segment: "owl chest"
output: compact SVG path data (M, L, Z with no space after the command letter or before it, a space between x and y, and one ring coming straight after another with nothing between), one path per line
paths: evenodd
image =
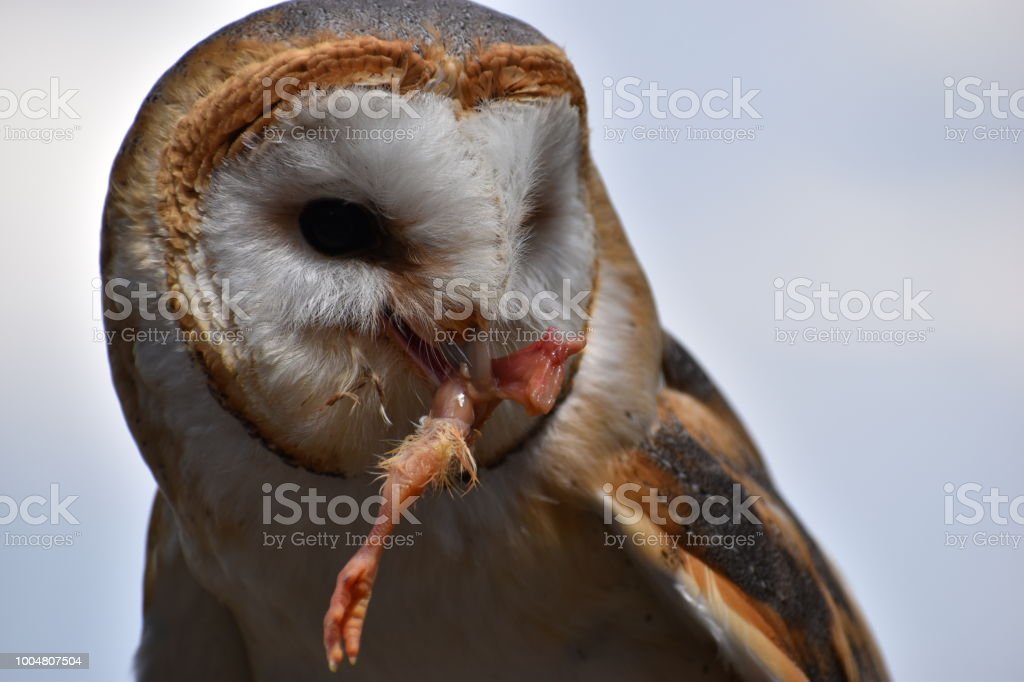
M396 528L373 593L358 666L346 672L351 679L391 680L415 673L422 679L531 679L539 668L565 679L601 680L635 676L639 664L653 674L679 674L680 650L676 617L665 609L623 551L606 546L601 516L545 496L538 469L513 456L500 467L484 471L479 486L465 494L435 491L414 502ZM160 373L165 389L159 402L141 403L147 428L163 435L150 441L146 455L174 512L185 561L199 583L230 610L243 637L256 679L329 679L322 649L322 622L338 572L361 544L375 517L377 485L372 475L346 479L318 475L284 464L194 384L173 390L185 374ZM646 653L637 659L636 646Z

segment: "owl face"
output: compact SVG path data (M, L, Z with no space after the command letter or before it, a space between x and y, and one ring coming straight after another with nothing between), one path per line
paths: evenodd
M581 101L569 86L552 84L553 49L504 48L497 65L489 69L486 54L459 61L428 48L350 40L327 40L302 49L275 51L213 86L176 121L161 159L158 217L167 236L168 285L211 302L234 298L234 306L182 317L195 353L227 407L276 450L311 470L347 474L368 469L427 412L433 390L447 372L468 371L535 341L548 326L582 334L595 274L594 224L581 177L585 140L581 124ZM522 442L538 424L516 405L504 404L487 423L475 449L484 466ZM306 73L312 53L336 55L333 70Z

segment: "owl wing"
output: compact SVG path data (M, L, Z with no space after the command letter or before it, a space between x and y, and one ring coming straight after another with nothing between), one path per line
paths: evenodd
M135 658L135 679L141 682L178 682L182 680L216 680L220 682L244 682L252 680L247 653L238 624L228 608L198 582L186 563L177 525L170 504L161 492L157 492L151 514L147 541L141 641Z
M888 676L867 627L825 557L775 489L756 449L737 417L711 381L683 347L666 334L663 370L666 385L659 395L659 421L645 441L623 457L612 480L614 496L602 491L606 514L653 577L679 604L680 608L707 628L737 671L752 679L815 680L883 680ZM712 503L705 513L695 514L690 500L703 505L716 494L728 502ZM640 500L650 488L665 498L654 502ZM756 496L747 508L743 502Z

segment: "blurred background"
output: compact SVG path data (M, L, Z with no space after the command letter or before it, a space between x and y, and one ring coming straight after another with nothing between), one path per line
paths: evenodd
M999 0L773 4L498 0L486 3L537 26L572 57L588 92L593 153L652 283L665 325L687 344L727 393L764 451L782 492L840 567L876 633L896 680L1019 680L1024 526L997 524L990 513L978 526L946 520L947 491L970 482L1012 497L1024 495L1022 400L1024 317L1021 306L1024 198L1024 119L1007 109L1013 93L1024 88L1023 6ZM0 28L0 91L76 90L57 119L31 119L16 111L0 119L0 189L4 243L0 255L8 321L0 331L0 413L4 432L0 497L51 496L52 483L78 523L0 525L0 651L90 652L89 671L0 673L0 679L127 680L139 631L144 538L153 483L127 432L110 381L95 307L100 216L113 157L149 87L189 46L264 3L233 0L154 3L102 0L90 3L5 0ZM824 284L859 299L893 290L920 303L909 320L830 318L820 305L804 320L799 298ZM631 100L652 83L668 92L726 90L728 117L658 115L648 103L633 117ZM1000 108L986 103L977 118L947 112L947 103L976 110L955 88L968 78L1009 91ZM69 535L70 547L10 547L5 533ZM732 116L734 78L750 104Z

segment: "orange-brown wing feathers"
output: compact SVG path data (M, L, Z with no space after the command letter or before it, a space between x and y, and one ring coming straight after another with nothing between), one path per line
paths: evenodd
M882 680L887 676L871 635L822 553L777 493L750 438L719 392L681 346L666 337L665 364L666 387L659 396L659 422L642 445L625 454L613 472L612 488L617 497L611 502L620 531L630 539L629 544L680 597L681 605L714 635L727 659L745 676L789 680ZM702 513L692 513L718 495L721 499ZM601 498L608 500L607 486Z

